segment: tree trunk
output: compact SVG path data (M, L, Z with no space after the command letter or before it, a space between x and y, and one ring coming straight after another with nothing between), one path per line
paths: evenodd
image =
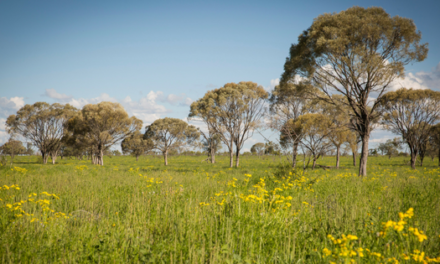
M214 148L211 147L211 163L214 164L215 162L215 152Z
M230 168L234 167L233 166L233 153L232 148L231 146L230 153Z
M438 164L440 168L440 147L439 149L438 157L439 159L439 163Z
M314 170L316 165L316 159L314 155L313 160L312 170Z
M293 146L292 161L292 168L295 168L296 166L297 160L296 162L297 157L297 153L298 143L295 142Z
M57 151L53 151L54 152L51 152L52 163L54 166L56 161L57 155Z
M414 169L416 168L416 163L417 153L411 148L410 147L411 153L410 152L411 158L411 168Z
M368 154L368 150L369 132L368 135L364 135L362 138L362 146L360 162L359 171L359 176L366 176L367 174L367 164Z
M99 165L103 166L104 165L103 158L104 154L103 156L103 150L101 147L100 154L100 159L98 160L99 164Z
M353 166L356 166L356 153L354 152L352 153L353 159Z
M336 157L336 168L339 169L340 161L340 146L337 146Z
M138 161L139 155L136 155L136 161Z
M236 168L240 167L239 166L239 150L237 146L236 151Z
M166 167L168 165L167 156L167 151L164 151L163 153L164 159L164 163Z

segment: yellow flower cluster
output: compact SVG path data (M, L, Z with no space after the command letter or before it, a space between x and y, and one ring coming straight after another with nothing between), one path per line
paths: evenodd
M145 179L147 183L147 186L146 187L148 188L154 185L162 184L164 182L161 179L152 177L150 179L148 176L144 176L141 174L139 174L139 176Z
M14 166L14 168L10 170L16 171L23 174L26 174L27 170L28 169L17 167Z
M331 256L336 260L341 258L346 259L351 258L357 256L362 257L364 256L363 251L363 249L359 247L360 248L355 249L351 242L351 241L358 240L358 237L353 235L347 235L347 236L343 234L341 238L335 238L330 234L326 236L332 241L336 248L332 251L326 248L323 249L323 253L326 257Z
M30 193L27 200L21 200L17 202L13 202L5 203L2 207L6 209L13 214L13 217L18 218L25 216L30 217L30 222L42 222L46 223L52 219L61 218L65 218L65 219L69 218L65 213L57 212L49 207L51 203L50 200L44 199L35 199L38 195L35 193ZM41 219L34 217L34 214L27 213L22 207L26 204L36 204L37 208L41 208L43 214ZM0 190L20 190L19 186L15 185L8 186L4 185ZM48 192L43 192L39 194L49 197L53 197L55 199L59 199L58 195L47 193ZM13 200L14 196L9 196L9 200ZM4 201L1 198L0 201Z

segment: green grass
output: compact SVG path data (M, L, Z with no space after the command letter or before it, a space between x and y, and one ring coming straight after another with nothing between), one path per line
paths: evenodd
M437 160L425 160L425 166L412 171L406 163L410 158L368 157L368 177L360 178L356 176L357 168L352 166L351 157L342 157L340 170L308 170L304 176L294 173L277 179L272 175L281 160L279 157L241 157L241 168L228 169L228 157L217 157L218 163L213 165L201 162L205 157L169 157L169 166L164 167L162 157L141 157L137 163L134 157L105 157L104 167L94 166L88 161L58 159L57 164L40 165L37 157L16 157L13 166L0 167L0 186L17 185L9 189L2 187L0 193L0 263L328 263L332 261L339 263L366 263L391 262L394 258L404 263L413 263L424 253L423 260L440 256L440 173ZM405 219L404 230L385 229L382 224L390 220L399 222L399 212L405 212L410 208L414 208L414 217ZM428 238L419 243L418 236L411 227L423 231ZM319 164L334 166L334 157L325 157ZM357 239L343 239L343 235L355 235ZM336 244L327 235L335 238Z

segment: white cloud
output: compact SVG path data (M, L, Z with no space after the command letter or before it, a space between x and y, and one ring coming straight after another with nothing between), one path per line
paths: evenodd
M13 97L9 99L5 97L0 97L0 116L4 116L6 117L12 114L15 114L19 109L25 105L23 98L24 97Z
M424 81L422 79L411 73L408 73L403 79L399 78L394 80L390 85L391 90L395 91L396 90L403 88L423 89L428 89L428 87Z
M130 96L128 96L122 100L118 100L103 92L100 96L93 98L75 98L60 94L54 89L46 89L46 94L52 98L60 102L69 104L80 109L87 104L95 104L104 101L119 102L125 109L129 115L133 115L143 121L144 125L152 123L155 120L161 118L164 114L172 112L163 105L158 104L158 102L169 102L173 104L183 100L184 94L180 96L172 95L172 94L165 98L162 91L151 91L145 96L137 100L133 100Z
M45 92L45 96L47 96L54 99L62 101L67 101L73 98L73 96L69 96L64 94L57 93L55 89L46 89Z
M167 102L173 105L177 104L179 102L184 100L185 96L185 94L181 93L183 94L177 95L173 94L169 94L166 98L166 102Z
M266 87L267 92L268 91L272 91L275 87L275 86L279 85L280 81L280 79L278 78L274 79L271 79L270 81L270 85Z
M439 62L436 67L431 70L431 72L419 72L415 73L415 77L419 80L427 87L431 89L440 90L440 62Z
M193 100L191 98L187 97L184 101L185 102L183 102L178 105L183 106L190 106L192 104Z

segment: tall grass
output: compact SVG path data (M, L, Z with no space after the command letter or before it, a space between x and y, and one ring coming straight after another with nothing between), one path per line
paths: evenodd
M202 157L180 157L169 158L170 165L165 167L161 158L141 157L137 163L133 157L106 157L105 167L93 166L89 161L61 160L55 165L39 165L36 157L17 157L13 165L0 168L0 243L1 263L249 263L370 263L400 261L440 261L440 246L440 172L436 161L426 161L424 167L411 171L404 158L369 157L369 177L358 178L349 157L342 157L340 170L308 169L304 175L297 170L280 177L274 177L280 158L242 157L240 169L229 169L227 157L218 157L216 164L202 163ZM412 207L415 216L399 218L399 212L405 213ZM333 165L334 158L326 157L319 164ZM398 224L404 227L399 232Z

